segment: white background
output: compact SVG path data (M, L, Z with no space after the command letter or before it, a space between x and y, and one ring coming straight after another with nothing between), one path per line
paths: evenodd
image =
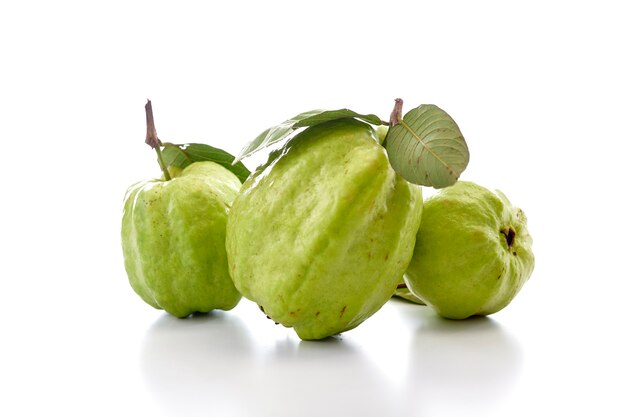
M625 244L623 167L626 113L625 14L617 2L375 1L89 2L8 1L0 4L0 134L2 170L0 216L0 415L283 416L431 416L626 415L624 340ZM326 342L300 342L292 331L270 323L251 302L242 301L233 311L177 321L143 303L130 289L123 267L119 238L122 197L131 182L160 175L153 152L145 144L144 100L152 98L158 134L165 141L210 143L234 153L265 128L305 110L346 108L387 117L397 96L405 99L405 111L422 103L436 103L454 117L468 142L472 160L462 178L503 190L528 216L537 261L533 276L510 306L488 319L459 322L439 320L430 309L393 301L358 328Z

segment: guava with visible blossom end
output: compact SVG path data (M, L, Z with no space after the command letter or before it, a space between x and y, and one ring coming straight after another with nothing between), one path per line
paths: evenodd
M389 163L387 154L370 125L348 118L317 124L298 134L279 151L273 153L267 163L248 178L234 202L228 220L226 244L230 269L235 285L242 295L258 304L269 318L295 330L301 339L320 339L352 329L372 315L391 298L411 258L422 209L421 188L406 181L395 172Z
M406 272L405 280L412 293L436 310L439 315L453 319L462 319L477 315L487 315L497 312L509 304L532 274L535 260L532 250L532 239L527 228L527 220L523 210L513 206L501 191L493 192L472 182L459 181L455 185L445 188L425 201L422 219L411 262Z

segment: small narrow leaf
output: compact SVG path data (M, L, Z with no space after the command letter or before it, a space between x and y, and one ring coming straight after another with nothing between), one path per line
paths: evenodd
M162 153L163 160L166 166L174 166L178 167L182 169L194 162L187 154L182 148L187 145L174 145L169 143L165 143Z
M243 184L251 172L240 162L233 164L235 157L229 153L221 149L205 144L194 143L181 145L177 145L169 143L163 143L164 148L162 152L164 161L167 166L175 166L180 168L184 168L193 162L206 161L211 161L220 164L235 174Z
M459 128L452 118L444 111L435 105L422 105L411 110L394 126L389 129L385 143L392 167L409 182L436 188L443 188L454 184L469 163L469 150Z
M242 149L235 160L237 162L253 154L258 151L282 140L292 134L295 130L293 126L299 121L306 118L323 112L323 110L313 110L308 112L302 113L292 118L287 120L280 124L269 128L264 131Z
M371 114L366 115L360 114L348 109L336 110L324 111L318 114L309 116L301 120L294 124L293 128L308 127L330 121L345 118L355 118L374 125L380 125L385 123L378 116Z
M348 109L341 109L339 110L314 110L302 113L280 124L267 129L250 142L239 154L235 160L237 162L247 157L264 148L288 138L294 134L297 129L309 127L329 121L345 118L355 118L374 125L386 124L381 119L372 114L363 115Z
M413 303L421 305L425 305L425 303L420 299L412 293L410 291L408 288L404 287L405 288L397 288L393 295L396 297L402 298Z

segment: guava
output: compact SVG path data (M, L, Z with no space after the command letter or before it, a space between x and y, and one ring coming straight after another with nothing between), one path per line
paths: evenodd
M501 191L493 192L472 182L459 181L455 185L445 188L424 202L423 215L414 250L414 254L405 276L406 283L413 294L435 309L443 317L454 319L463 319L471 316L492 314L507 306L518 293L533 271L535 259L532 250L532 239L527 228L527 220L523 210L513 206Z
M193 162L183 170L171 168L172 180L159 179L142 181L130 187L126 193L122 223L122 244L125 266L131 286L144 301L155 308L164 310L177 317L185 317L196 312L208 312L214 309L228 310L233 308L241 298L230 277L225 246L226 223L229 210L241 186L239 179L227 169L213 162Z
M272 154L267 163L249 177L234 202L228 219L226 244L231 275L237 289L247 298L257 303L269 318L295 330L301 339L320 339L352 329L376 312L393 294L411 258L422 209L422 188L404 181L391 167L385 150L377 141L376 133L369 125L353 119L340 119L313 126L298 134L279 151Z

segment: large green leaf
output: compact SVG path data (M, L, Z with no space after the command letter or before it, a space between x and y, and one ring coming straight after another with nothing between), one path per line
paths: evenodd
M184 168L193 162L204 161L211 161L220 164L235 174L243 184L251 172L240 162L233 164L235 157L229 153L221 149L205 144L195 143L179 145L168 143L163 143L164 148L162 152L163 159L166 166L175 166L180 168Z
M393 126L389 130L385 143L392 167L403 177L410 182L436 188L443 188L454 184L467 166L469 161L469 150L459 128L452 118L444 111L435 105L422 105L411 110Z
M341 109L339 110L314 110L302 113L277 125L265 130L247 145L244 147L235 160L237 162L251 155L260 150L285 139L293 135L297 129L309 127L329 121L345 118L355 118L374 125L380 125L385 123L379 118L372 114L363 115L348 109Z

